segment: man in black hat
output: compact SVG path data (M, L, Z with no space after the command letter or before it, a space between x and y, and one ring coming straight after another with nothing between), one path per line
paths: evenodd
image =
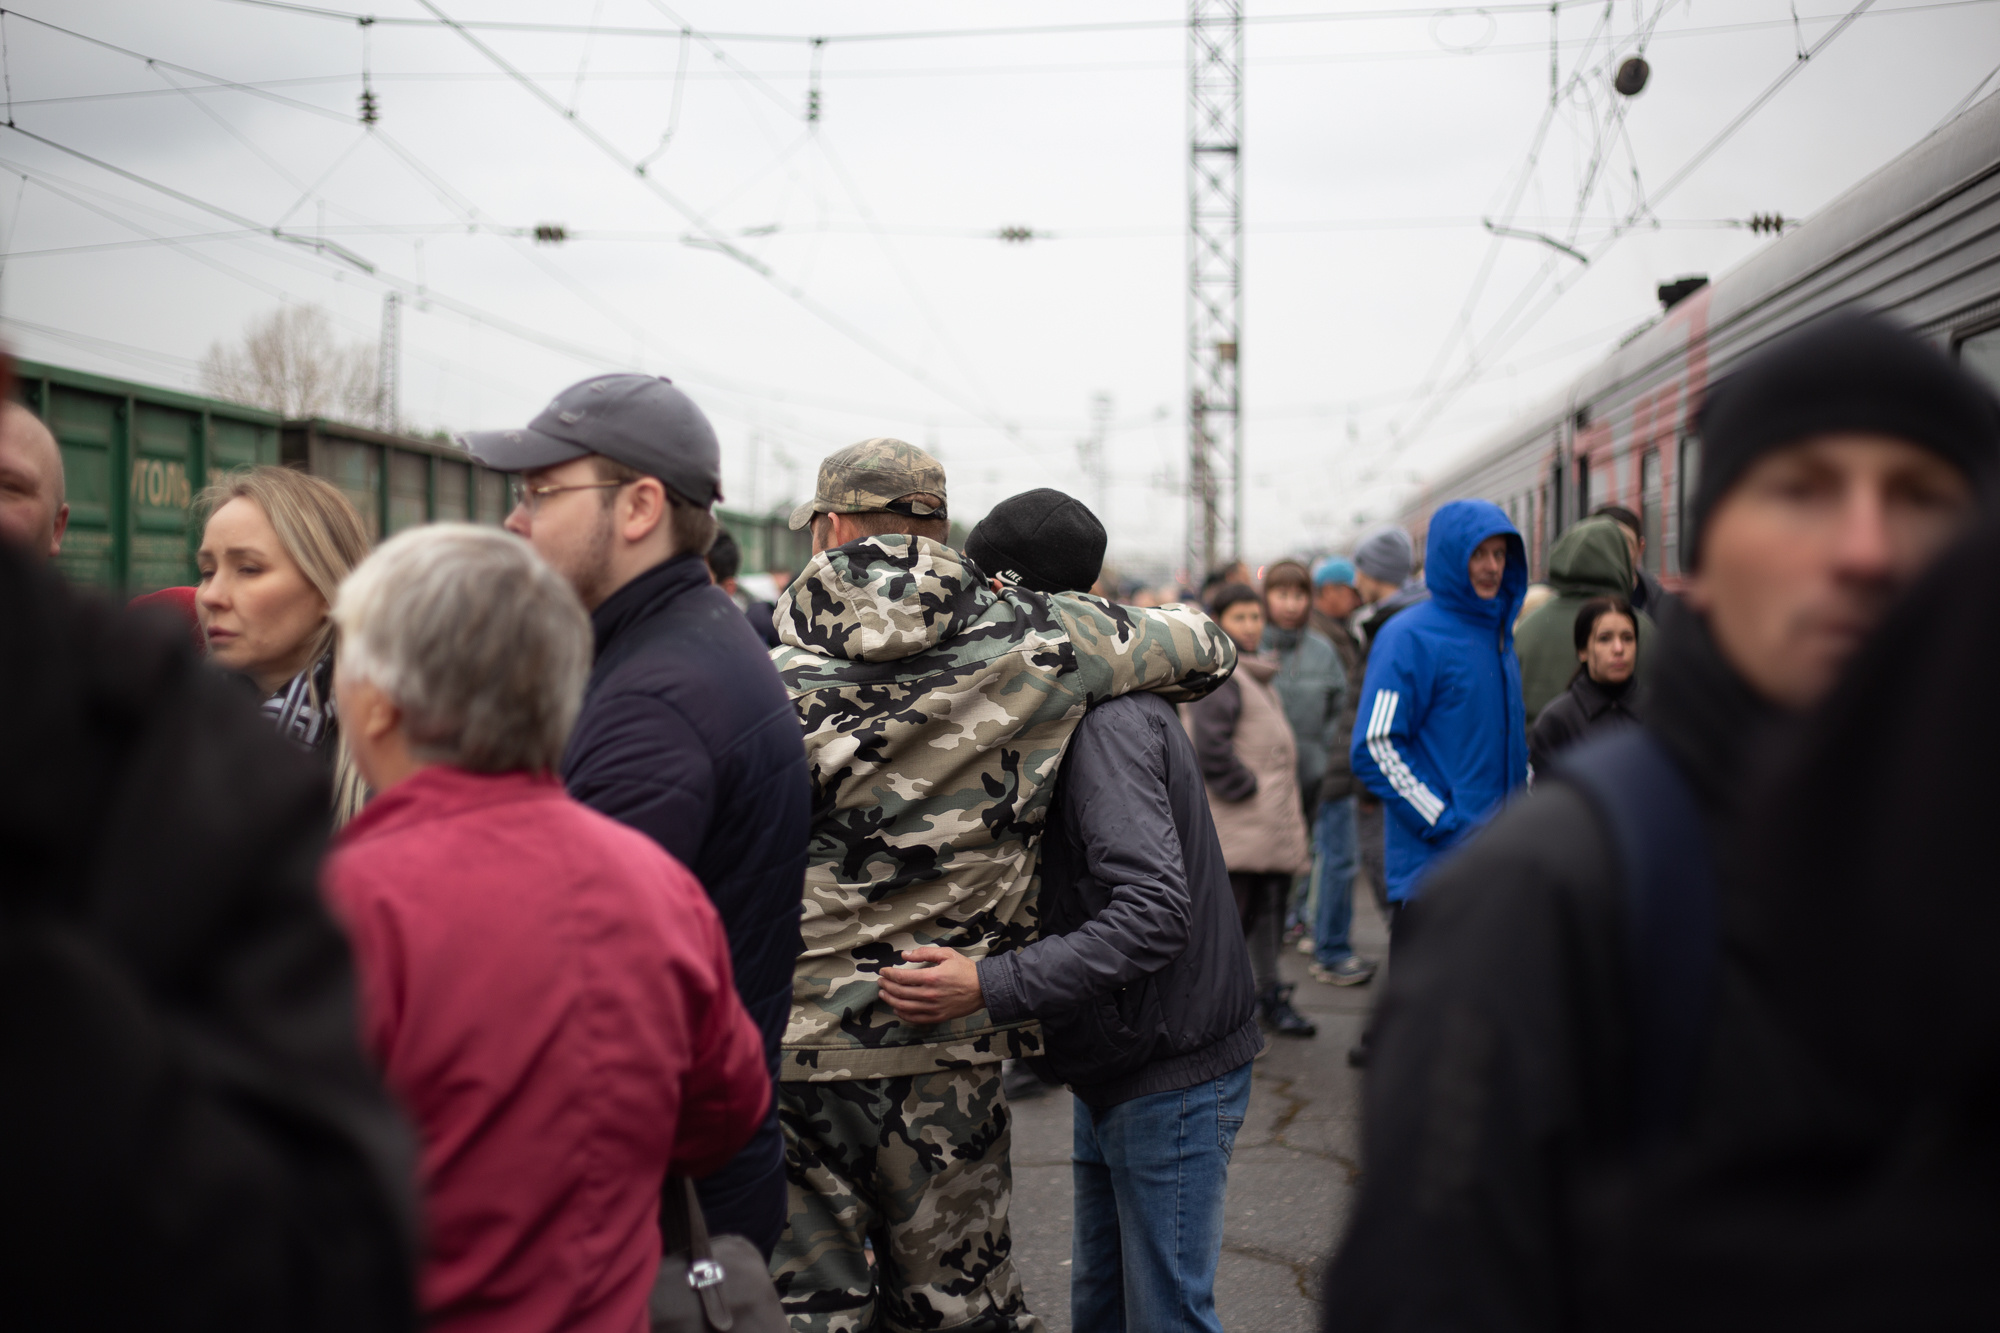
M713 584L704 558L717 531L711 508L721 497L718 442L703 412L667 379L612 373L568 387L525 429L474 433L466 445L489 468L520 474L506 528L526 539L575 589L593 618L596 659L561 774L576 799L650 836L698 876L718 910L730 942L735 985L762 1032L774 1085L797 955L811 788L796 715L758 636L727 594ZM787 1188L775 1093L766 1124L731 1164L698 1184L709 1230L747 1236L769 1256L785 1224Z
M1043 841L1040 939L1024 948L972 960L953 948L913 948L903 958L927 969L891 968L880 973L883 996L905 1024L934 1024L986 1010L995 1022L1041 1019L1048 1066L1074 1090L1075 1263L1071 1279L1072 1328L1098 1330L1219 1329L1213 1298L1231 1141L1248 1105L1251 1063L1263 1045L1247 953L1195 750L1173 707L1154 693L1114 697L1088 711L1066 750ZM1053 594L1087 590L1098 578L1106 545L1105 530L1085 505L1060 492L1042 488L1001 502L970 534L965 550L995 585Z
M1676 1281L1632 1282L1652 1251L1646 1227L1689 1144L1756 1124L1768 1097L1800 1094L1755 1066L1761 1020L1727 936L1743 922L1726 874L1742 831L1754 821L1748 783L1773 742L1821 698L1897 597L1966 525L2000 455L2000 409L1986 390L1928 346L1878 316L1846 312L1819 319L1755 354L1712 389L1699 418L1704 457L1687 529L1692 579L1661 617L1651 710L1644 725L1580 747L1426 885L1377 1016L1376 1054L1367 1091L1364 1190L1328 1283L1328 1329L1726 1326L1747 1291L1771 1280L1762 1248L1797 1241L1751 1225L1701 1237L1707 1266ZM1824 1180L1804 1161L1771 1188L1806 1199Z

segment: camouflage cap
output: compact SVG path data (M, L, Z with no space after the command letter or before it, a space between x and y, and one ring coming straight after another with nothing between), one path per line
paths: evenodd
M843 448L827 456L820 465L815 497L793 509L788 525L794 530L805 528L817 513L854 513L886 511L922 518L947 518L946 507L907 498L917 494L934 495L942 502L946 497L946 478L942 465L922 449L893 438L877 437Z

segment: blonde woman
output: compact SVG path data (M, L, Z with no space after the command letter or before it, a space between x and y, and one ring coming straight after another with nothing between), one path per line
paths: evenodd
M331 683L336 632L329 611L340 584L370 549L361 519L345 496L329 483L296 470L268 466L233 475L202 493L198 511L207 515L197 559L199 574L196 608L211 660L250 679L264 698L264 711L282 735L327 760L334 778L334 823L337 828L359 811L370 795L340 736Z

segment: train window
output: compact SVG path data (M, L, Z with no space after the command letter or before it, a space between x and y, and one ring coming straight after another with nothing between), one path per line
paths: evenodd
M391 535L427 521L429 517L430 459L425 455L393 449L389 453L388 531Z
M471 517L469 487L469 464L440 459L436 465L435 517L439 520L465 521Z
M1689 520L1698 485L1700 465L1700 438L1691 433L1682 436L1678 444L1676 514L1675 571L1684 574L1690 572L1689 554L1684 548L1685 538L1690 529Z
M1961 364L1981 377L1996 390L2000 390L2000 325L1960 339L1957 345L1957 355Z
M371 544L380 537L380 452L376 446L355 442L324 439L320 446L322 475L344 493L360 514Z
M1661 572L1662 520L1661 468L1657 450L1648 450L1641 459L1640 500L1642 537L1644 548L1642 560L1645 571L1656 576Z
M507 478L505 474L480 469L476 475L475 485L476 507L476 521L497 524L503 523L510 509L507 485Z

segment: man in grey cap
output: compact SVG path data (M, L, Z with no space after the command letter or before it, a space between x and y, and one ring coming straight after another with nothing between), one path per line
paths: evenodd
M1429 597L1421 578L1413 577L1415 566L1414 543L1406 530L1394 525L1377 528L1362 539L1354 550L1355 586L1368 610L1358 623L1366 647L1394 615Z
M648 835L697 875L714 902L730 940L735 985L763 1035L774 1081L799 945L800 885L804 873L810 787L795 713L763 646L737 606L712 581L704 558L717 529L710 507L721 498L719 448L713 429L696 404L663 378L613 373L571 385L525 429L472 434L466 444L489 467L520 474L506 527L524 538L573 585L592 615L597 659L563 763L563 779L576 799ZM787 1197L775 1098L765 1125L729 1167L698 1183L710 1231L745 1235L769 1255L784 1225Z
M821 465L815 496L792 514L794 528L812 527L815 556L778 601L779 648L773 656L804 728L816 811L804 881L805 917L780 1083L793 1212L771 1269L795 1333L842 1333L857 1329L1037 1329L1010 1254L1010 1119L1000 1080L1003 1059L1040 1054L1040 1032L1025 1013L1000 1021L984 1008L906 1025L879 990L905 960L961 979L983 959L1035 940L1040 842L1063 750L1090 704L1143 689L1177 700L1205 695L1234 669L1234 647L1203 614L1187 607L1140 611L1088 596L992 587L992 572L949 546L945 471L932 456L902 441L875 438L833 453Z

